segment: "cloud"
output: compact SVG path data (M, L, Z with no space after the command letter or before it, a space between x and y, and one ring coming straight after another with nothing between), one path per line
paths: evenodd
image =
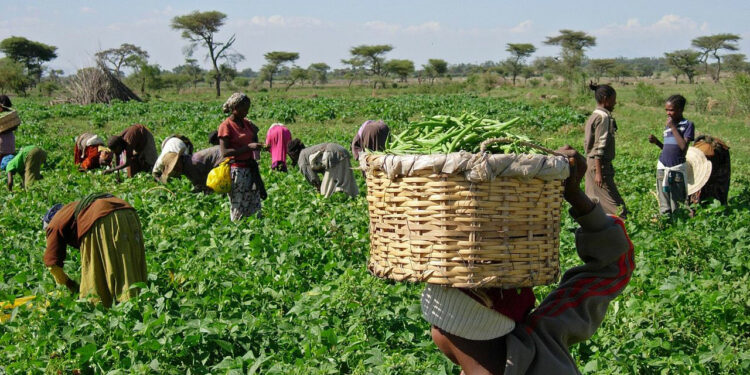
M96 10L92 9L94 8L86 7L85 6L80 8L80 12L86 14L96 14Z
M245 19L232 22L233 25L244 27L251 26L249 27L274 28L295 28L318 27L326 25L322 20L311 17L287 17L279 15L266 16L255 16L249 19Z
M435 33L442 30L440 23L435 21L429 21L421 24L404 26L397 24L393 24L380 21L369 21L364 23L365 27L373 31L391 34L395 34L401 32L413 34L422 33Z
M700 29L705 31L708 27L707 22L700 26L692 19L673 14L667 14L652 24L648 25L644 25L636 18L628 19L625 24L612 24L595 31L594 35L614 36L626 33L631 35L635 34L652 35L660 33L667 33L692 32Z
M525 20L509 30L512 33L524 33L530 31L532 27L533 23L531 20Z

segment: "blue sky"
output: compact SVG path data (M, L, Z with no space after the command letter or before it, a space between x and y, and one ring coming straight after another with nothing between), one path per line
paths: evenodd
M217 35L221 41L236 33L235 50L245 56L245 60L237 64L238 69L249 67L256 70L264 63L263 53L276 50L300 52L299 65L306 66L314 62L325 62L334 67L340 66L340 60L349 57L349 47L361 44L391 44L395 48L386 57L411 59L419 66L431 58L443 58L450 63L496 61L506 58L505 43L531 42L539 49L534 56L557 55L559 48L543 45L546 36L556 35L559 29L583 30L597 38L597 45L586 52L592 58L617 57L662 56L664 52L690 47L690 41L697 36L728 32L741 35L740 52L750 55L750 1L702 1L684 0L595 2L587 1L503 1L473 0L353 1L332 0L298 1L148 1L4 0L0 14L0 39L13 35L22 36L58 47L58 58L48 65L69 73L92 64L95 52L128 42L139 46L150 52L150 62L169 69L184 62L183 47L188 43L169 27L171 18L197 10L218 10L228 15L226 24ZM202 65L209 66L203 59L205 49L195 52Z

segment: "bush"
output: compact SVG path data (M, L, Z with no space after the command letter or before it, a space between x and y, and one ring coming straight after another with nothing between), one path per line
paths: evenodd
M646 106L653 106L657 107L662 105L664 100L663 94L653 85L647 84L643 82L638 82L635 89L636 99L635 97L635 102L641 105Z
M731 113L739 113L750 114L750 75L744 73L740 73L726 83L726 87L729 95Z
M709 111L709 102L711 99L708 92L703 84L695 85L694 93L693 104L697 112L701 113L705 113Z
M540 85L541 81L539 79L535 79L534 77L534 79L530 79L528 82L531 87L538 87Z
M238 77L233 80L233 85L239 88L246 88L249 84L249 79L245 77Z

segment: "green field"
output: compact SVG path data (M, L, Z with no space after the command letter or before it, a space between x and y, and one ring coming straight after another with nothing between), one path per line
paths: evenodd
M12 319L0 324L0 373L141 373L414 374L455 374L460 371L435 348L419 309L420 285L393 283L374 278L366 270L369 240L364 181L356 173L362 196L353 200L337 195L330 199L321 198L297 171L284 175L270 172L267 154L260 164L269 197L263 204L263 219L231 224L226 196L192 194L188 179L176 180L161 188L146 173L118 184L112 175L78 172L73 164L73 138L85 130L109 137L132 123L146 123L159 141L176 131L188 135L199 150L208 146L206 136L222 122L221 101L204 92L175 94L164 92L145 103L117 103L110 106L45 105L42 98L12 98L24 122L17 133L17 146L38 145L50 153L43 181L26 192L0 190L0 301L31 295L39 296L34 307L6 311ZM695 122L697 131L723 138L732 148L733 173L729 207L711 205L698 209L695 219L680 214L672 223L651 223L656 212L655 165L659 150L647 141L648 133L660 134L665 118L663 107L637 104L638 94L633 85L618 86L616 179L633 216L626 223L635 247L637 268L627 289L611 305L603 325L592 339L571 349L583 373L737 374L750 372L750 276L750 119L721 111L698 113L689 105L685 116ZM250 93L254 102L249 117L264 131L274 122L283 122L308 145L333 141L347 147L363 119L384 118L394 129L422 115L473 113L502 120L521 114L521 130L551 148L566 144L582 148L584 119L595 106L593 98L569 98L559 89L540 87L533 89L501 88L479 93L463 93L458 83L432 89L414 87L379 90L335 88L291 90L287 92ZM109 191L134 205L144 228L149 281L140 297L108 310L72 299L62 287L57 287L41 261L46 242L40 218L54 202L69 202L93 191ZM574 222L564 213L561 235L561 265L563 270L579 263L573 244ZM663 96L680 91L692 102L696 85L656 86ZM71 248L65 270L77 279L80 254ZM725 103L722 87L705 88ZM535 288L539 302L551 287Z

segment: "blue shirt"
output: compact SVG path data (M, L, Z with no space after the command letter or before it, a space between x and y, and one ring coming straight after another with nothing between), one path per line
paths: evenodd
M675 166L684 163L686 160L685 156L687 151L687 147L684 151L680 149L674 136L669 126L665 124L665 129L663 133L664 138L662 151L660 155L659 160L664 166L669 167ZM677 124L677 129L686 142L694 141L694 124L686 119L684 119Z

